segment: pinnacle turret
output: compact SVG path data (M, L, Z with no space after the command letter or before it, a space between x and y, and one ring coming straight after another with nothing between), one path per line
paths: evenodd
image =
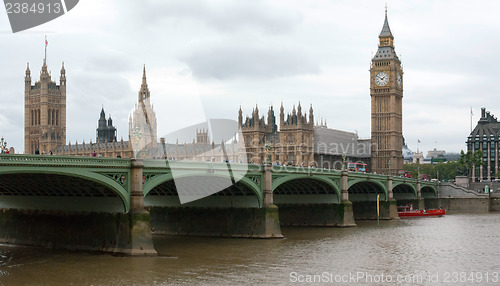
M387 7L385 13L385 18L382 30L379 36L379 44L378 49L375 55L372 59L375 60L389 60L394 59L399 60L394 48L394 38L390 29L388 21L387 12Z
M103 108L103 106L100 113L100 119L105 119L105 112Z
M145 64L144 63L143 70L142 85L147 85L146 72L145 68Z
M394 38L391 32L388 21L387 12L387 8L386 6L385 14L385 18L384 22L383 27L379 36L379 38L388 37L390 37L392 39Z
M142 82L138 97L139 102L149 99L150 95L150 94L147 83L146 73L145 64L143 68L143 73Z

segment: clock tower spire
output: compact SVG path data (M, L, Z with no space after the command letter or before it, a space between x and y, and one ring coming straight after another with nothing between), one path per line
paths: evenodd
M390 29L387 14L387 8L386 6L384 23L379 36L379 42L378 49L375 55L372 59L370 70L371 119L371 145L372 170L373 172L396 175L398 171L403 169L403 162L402 149L403 145L402 124L403 73L400 60L396 54L394 46L394 37Z

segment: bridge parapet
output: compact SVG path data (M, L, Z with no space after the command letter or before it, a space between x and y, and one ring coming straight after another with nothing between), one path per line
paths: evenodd
M88 167L92 168L99 167L111 167L130 168L131 159L95 157L77 157L63 156L41 155L3 154L5 155L0 155L0 166L55 166L62 167L66 166L77 167Z

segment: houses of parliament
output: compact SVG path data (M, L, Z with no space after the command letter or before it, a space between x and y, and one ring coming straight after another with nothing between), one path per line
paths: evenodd
M87 143L66 144L66 83L66 71L63 63L60 72L59 84L52 80L44 58L39 80L32 84L31 73L28 63L25 79L25 154L46 154L80 156L159 158L166 158L174 160L227 161L239 162L244 157L248 163L260 164L266 163L340 169L345 161L367 163L369 171L386 174L395 174L403 168L402 102L403 92L403 73L400 60L397 56L394 47L394 38L389 27L386 10L384 23L379 38L378 51L372 59L370 70L371 122L371 139L360 139L356 133L328 128L326 121L315 121L313 105L303 108L300 102L292 107L290 112L285 112L285 103L279 105L279 119L276 118L274 105L267 108L267 119L261 115L257 105L248 116L244 117L242 107L238 112L238 125L239 135L230 142L212 142L208 130L197 130L192 143L166 143L164 138L157 139L157 119L151 103L151 95L148 87L145 67L143 68L142 81L134 111L130 116L128 140L117 140L117 130L114 126L111 117L107 118L103 107L97 120L96 139Z

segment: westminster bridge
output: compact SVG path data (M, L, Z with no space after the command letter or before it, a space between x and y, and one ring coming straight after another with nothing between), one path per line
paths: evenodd
M133 255L156 254L152 240L152 234L167 234L272 238L283 237L279 225L306 226L355 226L355 219L377 219L377 196L380 201L380 219L398 219L397 205L412 203L420 208L437 207L437 183L375 174L311 168L245 164L107 158L23 155L0 155L0 242L85 250L93 250Z

